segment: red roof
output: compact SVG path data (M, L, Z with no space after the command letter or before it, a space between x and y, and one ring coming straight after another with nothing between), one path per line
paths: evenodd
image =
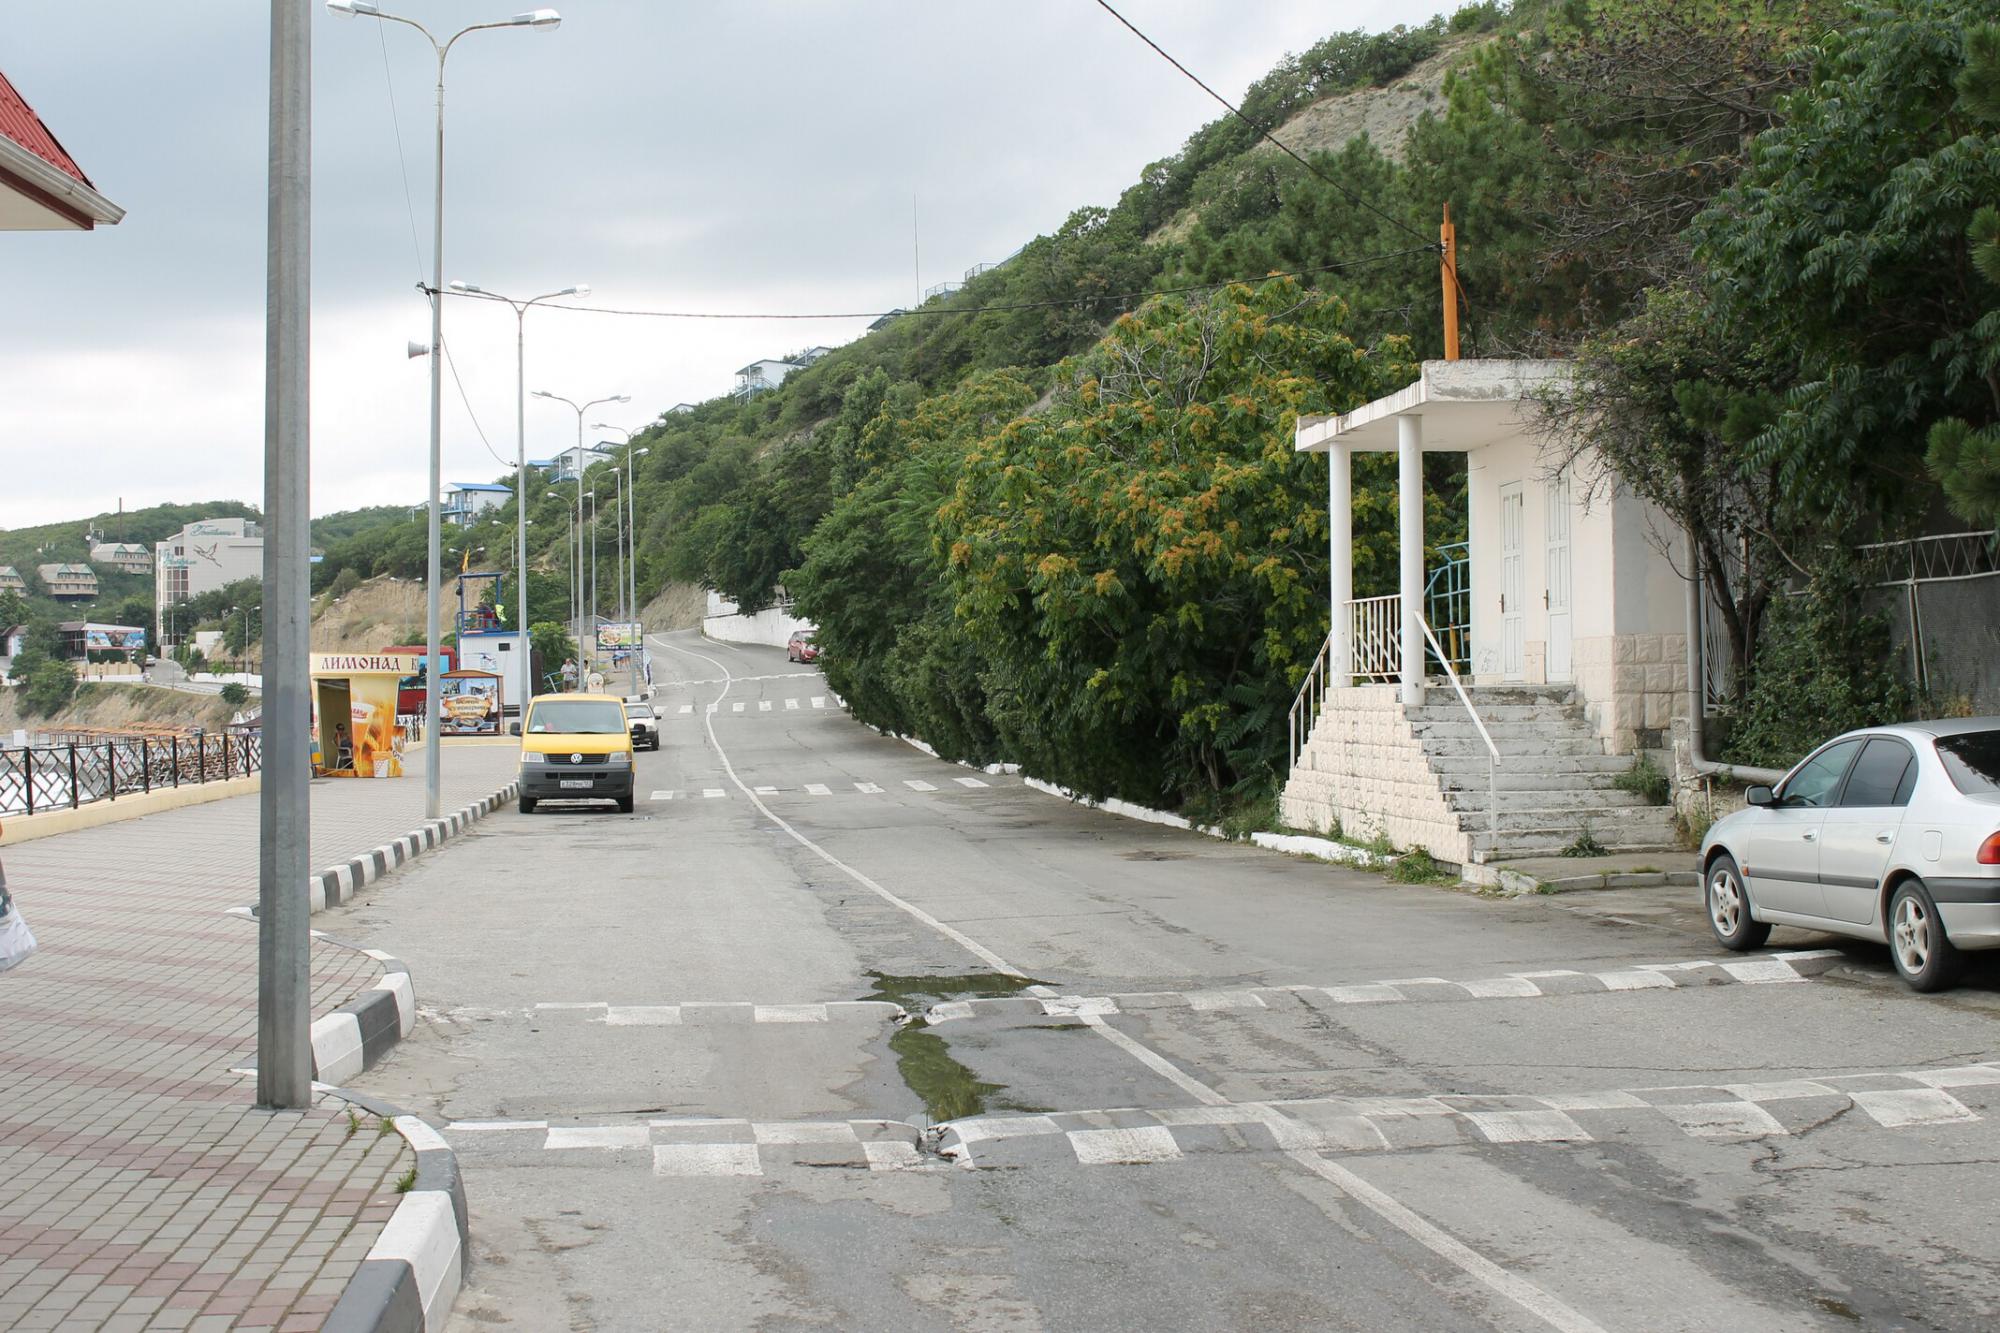
M4 75L0 72L0 134L33 153L87 186L92 184L74 160Z

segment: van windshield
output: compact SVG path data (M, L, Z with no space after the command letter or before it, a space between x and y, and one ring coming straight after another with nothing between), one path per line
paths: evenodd
M1960 792L1970 795L2000 792L2000 729L1940 737L1935 744L1949 776Z
M556 700L538 703L533 706L527 731L531 734L623 734L628 730L623 708L614 701Z

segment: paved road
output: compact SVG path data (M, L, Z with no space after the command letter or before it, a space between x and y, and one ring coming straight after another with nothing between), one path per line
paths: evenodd
M1678 890L1491 902L1081 811L1005 778L939 763L846 719L817 674L769 652L670 634L654 641L666 748L641 758L639 811L504 814L339 915L329 930L395 951L413 966L427 1021L363 1086L431 1116L461 1153L474 1216L474 1260L456 1329L1640 1329L1973 1328L2000 1322L2000 1199L1990 1185L2000 1137L1999 983L1989 967L1954 997L1920 998L1889 982L1883 951L1782 931L1752 966L1725 967Z

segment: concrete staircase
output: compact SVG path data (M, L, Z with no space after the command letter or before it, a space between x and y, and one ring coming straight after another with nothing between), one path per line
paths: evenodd
M1474 687L1467 692L1500 753L1496 781L1498 835L1485 860L1554 855L1573 845L1586 830L1607 851L1669 850L1679 845L1670 807L1649 805L1640 796L1617 789L1613 780L1633 766L1630 756L1610 756L1592 730L1572 689L1564 686ZM1406 711L1408 722L1443 789L1446 802L1473 847L1485 848L1489 837L1489 754L1455 692L1446 686L1428 689L1424 705Z

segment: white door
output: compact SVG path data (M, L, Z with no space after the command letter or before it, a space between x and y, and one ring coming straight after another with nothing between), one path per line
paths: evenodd
M1572 681L1572 581L1570 481L1566 471L1547 482L1545 498L1545 546L1547 629L1546 680L1553 682Z
M1522 482L1501 486L1499 493L1501 561L1501 627L1502 673L1506 680L1521 680L1524 671L1525 593L1524 562L1524 492Z

